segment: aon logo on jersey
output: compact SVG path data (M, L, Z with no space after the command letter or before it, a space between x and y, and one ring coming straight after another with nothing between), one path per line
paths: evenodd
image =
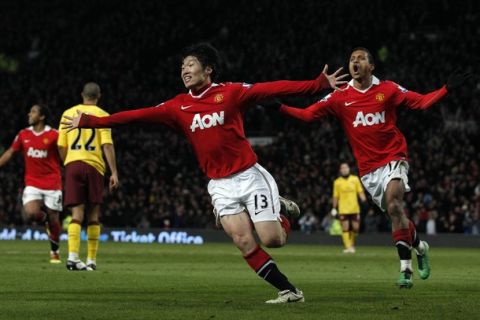
M363 126L369 126L376 125L381 123L385 123L385 111L373 113L369 113L365 114L361 111L357 113L355 121L353 122L353 126L356 127L360 125Z
M29 157L36 158L47 158L48 156L48 151L46 150L41 150L35 149L31 147L30 147L27 152L27 156Z
M212 114L207 114L202 116L199 114L195 114L192 123L190 127L192 132L194 132L197 128L201 130L209 128L213 126L222 125L224 124L224 111L220 111L220 113L215 112Z

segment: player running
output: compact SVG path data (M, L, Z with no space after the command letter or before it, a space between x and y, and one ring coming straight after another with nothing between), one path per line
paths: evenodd
M66 265L67 269L72 271L83 270L91 271L97 269L96 258L98 249L100 232L99 216L103 198L105 166L103 155L106 159L111 172L109 183L110 191L119 185L113 142L110 129L79 129L68 132L60 127L60 133L58 141L58 148L65 167L65 206L71 208L72 214L72 219L68 227L68 259ZM109 116L107 112L96 106L101 96L100 87L95 83L86 83L82 92L83 103L75 106L65 111L62 117L75 115L80 112L101 117ZM85 211L88 217L87 238L87 260L86 264L79 259L81 227L84 219Z
M46 106L39 104L35 104L31 108L28 114L28 122L30 126L20 131L17 135L9 149L4 152L0 159L0 167L6 164L12 157L15 152L22 152L25 165L25 174L24 178L25 184L22 199L24 212L30 220L35 221L39 224L46 226L50 241L50 263L61 263L59 252L59 240L61 229L59 218L59 214L62 210L62 186L59 155L56 146L58 136L58 132L46 124L50 112Z
M257 274L280 291L278 297L266 303L304 302L303 292L297 289L278 268L272 257L258 245L253 234L254 228L263 245L270 248L282 247L286 242L290 227L288 219L281 213L281 202L286 206L288 211L299 213L298 207L292 202L280 197L275 180L264 168L257 163L257 157L245 136L243 125L243 113L258 102L276 96L282 96L294 94L314 94L325 88L335 88L346 81L340 81L344 76L338 76L340 69L331 75L327 75L327 65L319 77L310 81L279 81L253 84L239 83L214 83L219 73L219 59L217 50L208 44L198 44L185 49L182 57L181 78L189 92L180 94L172 99L153 107L116 113L108 117L100 118L83 114L76 117L67 117L63 123L66 129L110 127L135 122L144 122L167 125L182 132L192 144L202 170L211 179L208 188L215 211L225 232L230 236L248 264Z
M413 109L427 109L440 99L449 91L460 86L466 80L467 74L454 73L449 79L446 86L425 95L410 91L391 81L382 81L373 75L374 67L373 57L366 48L355 48L350 56L349 71L353 79L344 87L326 96L321 100L305 109L300 109L282 105L280 111L288 115L309 122L318 120L329 114L339 119L346 133L358 164L362 182L376 204L390 216L392 224L392 234L400 259L400 277L396 284L401 288L409 288L413 287L412 276L411 247L415 249L418 260L418 270L421 279L426 279L430 276L429 247L425 241L420 241L413 223L406 217L403 207L404 193L410 191L407 177L409 165L407 161L407 147L405 138L396 126L396 109L401 106Z
M350 166L346 162L341 163L339 171L341 175L334 182L333 191L332 208L331 212L332 216L336 216L338 212L342 228L342 238L345 248L342 252L346 253L355 253L355 241L360 229L360 207L358 199L359 197L362 202L366 202L366 197L361 184L360 180L357 176L350 174Z

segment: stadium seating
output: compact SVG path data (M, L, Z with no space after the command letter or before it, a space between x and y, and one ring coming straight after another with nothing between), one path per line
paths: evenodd
M281 79L302 79L316 77L326 62L332 67L345 65L351 49L359 44L374 51L379 76L399 83L411 90L425 92L442 86L455 67L468 68L479 65L479 58L464 53L478 52L478 11L470 10L475 1L467 1L461 7L452 2L424 1L407 1L391 4L391 11L383 12L376 10L381 0L360 3L350 0L338 2L261 1L248 3L233 2L226 6L218 0L208 2L212 16L224 17L208 21L209 25L200 32L196 26L209 18L182 13L195 12L195 7L207 5L202 2L187 0L181 6L174 1L144 1L141 9L135 2L91 1L63 2L57 0L44 4L32 4L49 14L37 14L37 10L23 11L21 3L4 4L12 14L0 14L0 28L3 32L0 44L0 117L2 124L0 147L8 148L16 133L26 125L27 110L34 101L42 101L53 109L52 125L57 127L62 110L80 102L80 88L86 81L97 81L102 88L101 106L110 112L155 105L182 91L178 55L182 47L201 40L212 42L222 53L224 64L223 80L253 82ZM480 229L479 217L475 215L475 187L480 184L480 131L476 119L480 119L480 86L473 81L426 112L399 110L399 126L407 138L411 160L410 180L413 192L406 197L406 208L421 232L471 232ZM206 185L208 181L199 170L191 148L180 135L165 127L132 126L113 130L122 186L119 191L106 197L102 222L108 226L157 227L215 227ZM332 186L340 160L354 161L341 127L333 118L310 125L297 122L257 106L246 113L246 130L249 135L276 137L273 144L257 148L260 161L277 180L281 193L296 200L303 209L309 209L321 220L330 208ZM22 224L21 212L22 160L18 158L0 171L0 224ZM438 14L418 16L411 12L427 12L430 5L442 7ZM359 19L344 20L344 10L357 10ZM305 106L319 97L306 97L293 100L299 105ZM377 226L380 231L388 230L388 221L381 215ZM289 29L292 19L304 21L301 28ZM262 18L272 22L267 28L257 29ZM361 23L365 17L377 25Z

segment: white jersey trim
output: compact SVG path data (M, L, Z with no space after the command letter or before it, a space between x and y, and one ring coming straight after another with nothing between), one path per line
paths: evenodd
M348 85L347 90L349 86L350 87L351 87L359 92L364 93L365 93L374 85L378 85L380 84L380 80L377 77L373 76L372 77L372 81L371 85L367 88L363 90L358 89L354 87L354 81L353 79L348 82Z
M45 126L43 131L39 132L34 131L34 130L33 126L28 127L27 130L33 131L32 132L35 136L39 136L43 134L45 132L47 132L51 130L52 128L48 125Z
M219 86L218 85L217 83L212 83L210 87L203 91L201 94L197 95L193 95L191 90L189 90L189 94L194 98L200 98L204 96L202 95L204 95L213 87Z

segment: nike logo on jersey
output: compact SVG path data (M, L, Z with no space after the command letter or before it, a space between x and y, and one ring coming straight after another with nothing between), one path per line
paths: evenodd
M182 104L181 109L181 110L185 110L190 108L194 105L183 106Z
M348 106L356 102L357 101L354 101L350 102L345 102L345 106Z
M211 127L224 124L224 111L220 111L220 113L215 112L212 114L206 114L202 116L198 113L194 115L190 128L193 133L198 128L202 130L207 129Z
M355 121L353 122L353 126L356 127L360 125L363 126L369 126L376 125L381 123L385 123L385 111L373 113L369 113L365 114L361 111L357 113Z

